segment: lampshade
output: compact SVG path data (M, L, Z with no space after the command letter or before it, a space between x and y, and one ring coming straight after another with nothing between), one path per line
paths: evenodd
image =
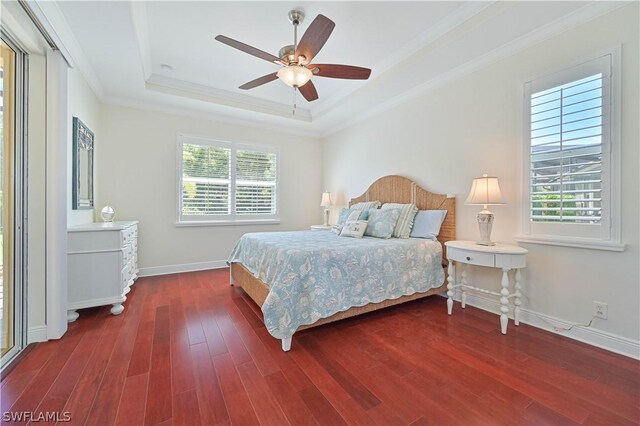
M465 202L465 204L476 205L493 205L506 204L501 193L497 177L489 177L486 173L482 177L474 178L468 197Z
M307 83L311 78L313 74L309 69L303 66L294 65L290 65L282 68L277 72L277 76L286 84L291 87L300 87Z
M327 207L331 206L331 199L330 192L325 191L322 195L321 205L319 206L323 207Z

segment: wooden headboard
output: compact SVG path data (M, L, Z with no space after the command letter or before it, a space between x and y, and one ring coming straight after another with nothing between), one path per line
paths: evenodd
M405 177L396 175L391 175L380 178L371 184L364 194L350 200L349 205L360 202L380 200L383 203L412 203L416 205L419 210L447 210L447 214L441 228L438 240L443 244L443 264L446 264L446 251L445 242L456 238L455 225L456 221L455 202L455 198L449 198L444 194L435 194L424 189L419 186L413 181Z

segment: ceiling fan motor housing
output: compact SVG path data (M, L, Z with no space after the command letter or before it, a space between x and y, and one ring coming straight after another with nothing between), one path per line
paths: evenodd
M279 50L279 54L277 55L281 58L280 59L288 63L290 63L294 62L295 58L295 49L294 45L286 45Z
M305 18L304 12L301 10L290 10L288 14L289 21L294 25L297 25L301 24L304 20L304 16Z

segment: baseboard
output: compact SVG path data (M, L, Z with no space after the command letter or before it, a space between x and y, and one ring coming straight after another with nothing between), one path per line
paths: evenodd
M545 320L558 327L567 328L575 324L567 321L544 314L539 313L525 308L521 308L520 321L529 325L601 348L610 351L636 359L640 359L640 342L610 333L592 328L576 327L569 331L558 331ZM473 306L494 313L499 313L501 304L498 301L467 292L467 305ZM455 317L455 310L460 309L460 305L455 305L453 314ZM510 321L509 328L513 327L513 323Z
M40 326L34 326L28 328L27 336L27 340L28 344L39 342L43 342L48 340L47 333L47 328L45 324Z
M191 272L204 270L226 268L228 266L225 260L221 260L217 261L201 262L196 263L182 264L162 266L142 268L139 269L138 277L143 277L163 275L186 272Z

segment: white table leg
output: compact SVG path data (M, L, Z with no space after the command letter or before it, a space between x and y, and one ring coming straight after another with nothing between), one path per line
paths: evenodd
M504 268L503 271L501 285L502 286L500 299L501 305L500 309L501 313L500 317L501 329L502 334L506 334L507 332L509 305L508 295L509 297L509 280L508 273L509 269Z
M447 305L448 315L452 315L453 302L455 279L455 267L454 262L450 260L448 265L447 290L448 288L447 294L448 298L447 301Z
M466 272L464 264L462 265L461 266L461 285L460 289L461 293L461 307L464 308L466 307L466 292L465 287L467 284Z
M515 274L515 282L514 287L515 291L514 298L514 323L517 327L519 324L520 311L521 301L521 271L520 269L516 269Z

